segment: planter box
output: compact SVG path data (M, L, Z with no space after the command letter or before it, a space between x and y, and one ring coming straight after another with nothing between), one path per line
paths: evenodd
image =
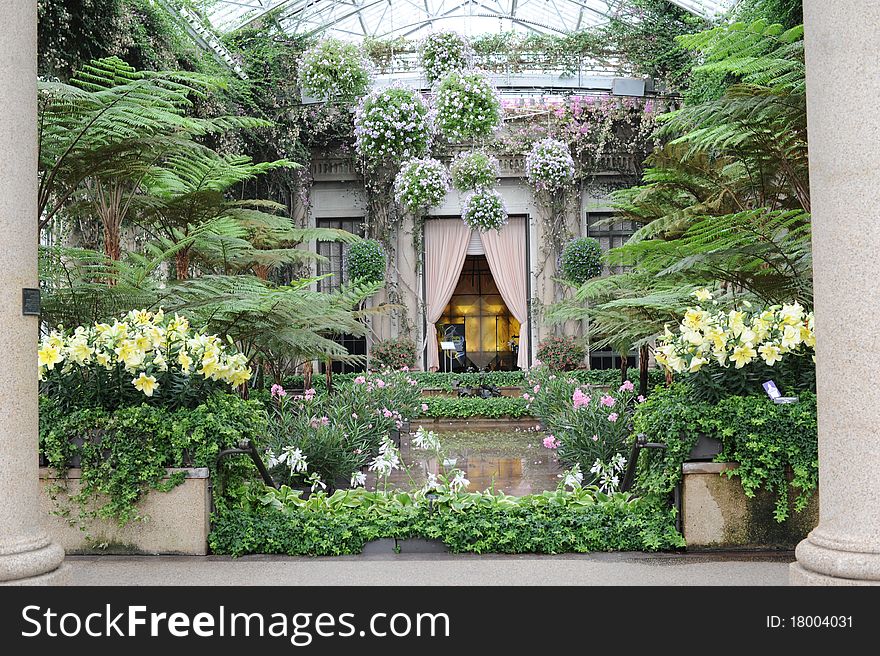
M210 525L210 508L211 498L209 472L208 468L168 469L169 474L181 471L187 473L184 482L167 493L151 490L141 500L138 509L145 521L134 521L121 528L115 520L87 519L82 530L76 516L69 520L54 513L59 509L70 508L73 515L77 513L76 505L67 503L66 494L76 494L80 488L81 469L68 469L67 479L57 477L54 469L40 468L41 507L45 530L70 553L115 553L207 555L207 541ZM56 501L51 498L52 487L66 485L67 492L60 492Z
M818 523L818 492L814 494L808 506L801 512L791 511L789 518L781 524L774 519L775 495L760 489L754 498L747 498L737 477L729 479L720 472L737 468L735 463L689 462L683 464L682 497L682 530L689 549L793 549Z

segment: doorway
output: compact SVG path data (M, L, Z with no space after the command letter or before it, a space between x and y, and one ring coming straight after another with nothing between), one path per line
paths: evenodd
M437 325L439 343L453 343L454 350L440 351L440 371L474 371L487 370L510 371L516 368L520 324L507 308L494 279L485 255L467 255L456 288Z

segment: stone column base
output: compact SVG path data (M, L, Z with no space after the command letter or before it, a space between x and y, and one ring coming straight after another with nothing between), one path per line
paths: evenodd
M803 568L797 561L790 564L789 581L790 585L795 586L880 586L880 581L872 581L840 578L821 574Z
M796 551L797 562L792 564L790 570L790 584L795 585L843 585L847 586L860 585L880 585L880 554L876 550L876 545L834 535L817 527L805 540L798 544Z
M40 575L21 579L0 582L0 587L7 586L64 586L69 584L70 574L70 567L63 562L57 569Z

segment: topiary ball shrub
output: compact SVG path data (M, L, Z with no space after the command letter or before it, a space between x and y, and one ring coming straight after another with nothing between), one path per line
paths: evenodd
M452 31L443 31L430 34L421 43L419 49L419 60L429 82L433 84L452 71L467 69L472 52L470 45L466 37Z
M356 44L331 38L323 41L304 53L299 68L299 81L302 91L314 97L327 100L353 100L363 96L367 93L370 83L370 71L369 62Z
M499 229L508 222L508 214L501 194L494 189L480 188L465 197L462 209L462 218L466 225L472 229L482 232Z
M379 242L370 238L353 244L349 247L346 256L346 264L349 280L368 283L384 281L387 262L385 250Z
M500 175L499 161L494 157L482 151L462 152L452 162L450 168L453 186L462 193L483 187L490 187L494 185Z
M537 356L538 360L552 370L557 371L570 371L579 367L583 362L586 355L586 350L575 337L567 336L562 337L550 336L542 340L538 345Z
M395 199L406 210L414 214L436 207L442 203L449 189L449 173L441 162L435 159L413 159L405 162L395 179L394 188Z
M477 70L454 71L443 78L436 88L435 101L437 126L440 132L448 141L453 143L489 137L500 128L502 121L502 111L501 102L497 91L486 74Z
M580 285L602 273L602 248L596 239L588 237L581 237L569 241L565 246L560 258L560 272L565 280L575 284Z
M412 340L403 337L376 342L370 350L371 368L375 370L386 368L397 370L405 368L411 368L415 365L416 357L416 346Z

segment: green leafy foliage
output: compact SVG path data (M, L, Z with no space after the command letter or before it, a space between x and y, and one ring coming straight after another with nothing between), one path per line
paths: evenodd
M370 353L372 359L371 366L375 369L389 368L393 370L399 370L405 367L410 368L415 365L416 355L416 346L411 339L404 337L400 337L377 342L372 347Z
M455 398L439 397L431 397L423 400L429 408L421 413L422 417L443 419L452 418L456 419L471 418L489 418L493 419L530 417L531 413L525 400L521 398L507 397L476 398L466 397Z
M552 371L570 371L580 366L586 356L586 349L574 336L547 336L539 343L537 351L537 359Z
M697 403L692 400L687 385L677 384L654 394L638 408L634 420L634 433L645 433L651 441L662 442L668 446L665 450L642 450L637 485L644 494L665 497L681 478L681 465L687 459L700 434L721 440L723 450L715 460L738 463L738 467L725 473L730 477L739 477L746 495L752 497L758 489L768 490L776 495L775 519L780 523L788 517L790 490L795 490L794 508L799 511L805 508L818 484L818 452L816 398L812 393L801 393L797 404L775 404L764 396L730 396L713 403Z
M352 244L346 252L345 262L350 280L356 280L365 283L373 283L384 282L387 263L387 258L384 247L376 240L368 239Z
M368 64L357 44L330 38L319 43L304 53L299 68L299 80L303 91L316 98L335 101L351 101L366 95L370 82L370 74Z
M568 241L561 255L561 272L566 280L579 286L602 273L602 248L596 239L588 237L582 237Z
M221 506L215 514L209 542L213 553L241 556L250 553L298 555L338 555L359 553L367 541L384 538L421 538L442 541L452 552L499 553L556 553L625 550L652 551L684 547L683 538L675 531L672 511L647 501L622 494L605 495L587 487L573 492L558 491L521 497L488 493L445 493L430 504L421 493L394 493L372 492L361 489L336 491L331 497L320 492L303 501L298 493L285 488L266 491L259 499L253 498L247 506Z
M242 439L261 440L266 428L265 414L260 403L245 401L234 395L215 394L197 407L177 410L145 405L119 407L114 410L99 408L63 409L47 396L40 399L40 450L50 466L63 473L76 458L82 467L81 490L69 498L77 513L76 521L90 517L113 518L123 525L139 518L137 504L149 490L167 490L184 481L181 475L165 481L167 467L207 467L216 475L216 457L221 449L237 445ZM252 468L242 461L225 464L227 479L240 479ZM72 509L62 506L57 510L66 515Z

